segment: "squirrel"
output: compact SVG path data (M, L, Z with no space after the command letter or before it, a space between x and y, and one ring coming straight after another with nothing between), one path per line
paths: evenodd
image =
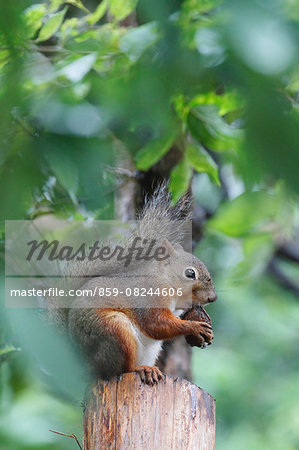
M138 219L136 231L123 244L127 249L137 235L146 243L154 239L167 251L167 257L141 262L137 260L125 268L123 264L113 261L85 261L73 264L67 268L65 275L77 288L94 289L105 287L111 289L116 288L119 293L116 297L103 297L99 300L85 297L78 297L73 300L69 308L51 308L51 314L56 316L54 320L63 324L69 336L87 360L95 377L106 380L126 372L135 372L139 374L142 382L152 385L165 377L163 373L155 366L163 341L180 336L194 336L202 347L212 342L213 334L211 325L202 319L194 320L183 320L179 317L186 305L186 301L190 299L190 306L203 305L216 300L217 296L212 279L204 263L192 254L185 251L181 244L184 237L184 227L191 216L181 218L186 208L187 198L171 207L170 195L165 184L157 189L151 198L146 201L145 206ZM124 294L128 285L132 291L136 288L156 294L138 298Z

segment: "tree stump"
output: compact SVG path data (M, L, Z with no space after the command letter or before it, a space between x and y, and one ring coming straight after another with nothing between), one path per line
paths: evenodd
M161 450L175 449L182 450L214 450L215 434L215 401L213 397L195 385L183 379L177 379L167 376L165 381L160 381L157 385L149 386L142 383L138 374L128 373L109 382L99 381L92 386L88 394L84 415L84 450L116 449Z

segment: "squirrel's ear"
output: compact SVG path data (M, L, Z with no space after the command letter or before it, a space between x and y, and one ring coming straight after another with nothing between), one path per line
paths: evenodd
M168 254L171 255L175 252L175 249L173 245L172 247L172 244L166 239L165 238L162 242L161 247L167 248L166 249Z
M159 260L158 265L161 271L163 271L164 267L169 265L170 263L170 259L169 257L173 255L175 251L175 250L171 243L166 239L164 239L161 243L160 248L163 248L164 252L166 248L166 253L165 258L164 258L161 260Z
M176 251L184 251L183 247L179 244L177 243L178 244L174 244L173 247Z

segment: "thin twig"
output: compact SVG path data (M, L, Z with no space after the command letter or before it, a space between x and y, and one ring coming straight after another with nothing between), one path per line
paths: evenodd
M75 434L71 433L73 434L67 434L59 432L53 430L49 430L50 432L66 437L70 437L75 439L80 449L80 450L84 450L83 449L78 439Z

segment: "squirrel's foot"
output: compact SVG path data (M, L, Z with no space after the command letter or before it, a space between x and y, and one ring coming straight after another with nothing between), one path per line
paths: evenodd
M142 382L148 384L148 385L152 385L159 382L159 380L164 380L165 377L158 367L154 366L139 366L134 369L134 372L138 373L140 376Z

